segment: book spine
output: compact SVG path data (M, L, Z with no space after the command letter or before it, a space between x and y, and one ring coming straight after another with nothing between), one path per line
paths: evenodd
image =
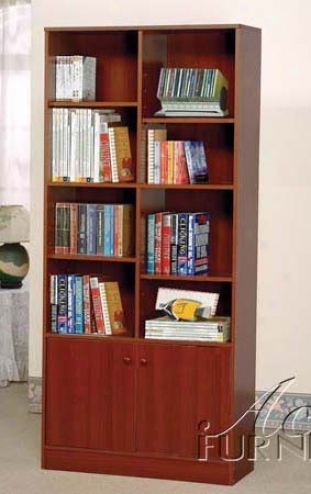
M100 168L99 173L100 181L105 182L118 181L116 180L112 180L111 160L110 153L109 138L108 129L107 127L107 131L102 131L100 134Z
M107 256L112 256L114 248L113 243L113 236L114 228L113 230L114 220L114 214L113 205L111 204L105 204L104 207L104 255Z
M190 276L195 274L194 262L195 256L195 228L196 214L194 213L189 213L188 218L188 251L188 263L187 272Z
M58 304L57 327L57 333L63 334L68 332L68 318L67 314L68 304L67 297L68 299L68 291L67 274L58 274Z
M87 254L90 255L96 255L97 243L97 206L98 205L89 203L88 205L87 203Z
M185 153L184 146L184 141L175 141L174 156L174 179L173 179L175 184L189 184L189 178L187 166Z
M86 255L87 253L87 205L83 203L79 203L78 206L78 233L77 250L78 254L82 254Z
M154 274L155 272L155 214L153 213L147 215L147 234L146 257L146 268L147 274Z
M175 141L171 140L167 141L167 178L166 183L169 184L173 184L174 182L174 171L175 151Z
M77 334L83 334L84 332L84 325L83 302L83 279L82 275L76 273L75 278L74 291L75 297L74 295L75 305L75 331L73 331Z
M105 332L105 328L102 309L101 299L99 286L99 282L97 277L90 277L90 290L95 319L96 327L96 332L99 334L104 334Z
M84 332L85 334L89 334L92 332L91 327L91 308L90 287L90 276L88 275L83 275L83 314L84 328Z
M113 128L115 147L116 157L118 176L120 182L124 182L133 181L134 177L132 157L131 150L129 128L126 126L119 126Z
M105 230L104 213L104 207L106 207L102 204L97 204L97 222L96 241L97 245L96 247L96 251L97 255L104 255L104 234Z
M53 333L57 333L57 327L58 305L58 276L54 274L53 274L51 275L50 276L50 303L51 325L51 332Z
M188 275L188 267L187 269L188 260L188 213L178 213L178 236L177 259L177 275Z
M106 309L108 311L109 325L110 334L115 335L120 335L126 333L126 329L124 319L124 314L120 292L119 283L115 281L110 282L103 282L103 289L105 294L104 301L105 308L104 313Z
M210 215L207 211L206 213L197 213L195 222L194 231L194 246L195 250L194 257L194 274L208 274L209 268L209 239L210 219Z
M170 244L170 274L175 275L179 274L178 273L177 266L177 261L178 239L178 214L174 213L173 212L172 217L171 235Z
M170 274L171 262L171 245L172 223L172 218L173 214L164 214L162 218L162 274Z
M160 182L161 184L165 184L167 183L168 173L168 141L166 140L162 140L164 141L160 141Z
M78 204L76 203L70 203L70 244L69 253L72 254L77 254L77 242L78 220Z
M104 322L105 332L106 335L112 335L111 321L110 320L109 313L107 296L106 291L106 286L105 288L106 283L102 282L99 283L99 287L101 302L102 310Z
M162 221L163 213L159 212L155 214L155 246L154 250L155 254L155 274L161 274L162 272Z
M74 289L75 281L75 275L73 274L68 274L67 277L67 333L71 334L75 333L75 287Z
M119 256L120 249L122 240L122 214L121 207L123 207L119 204L114 204L116 205L113 205L114 214L113 231L113 256Z
M55 203L55 243L54 247L55 251L55 254L68 254L70 251L70 203Z
M115 183L119 182L119 178L117 162L116 145L115 139L114 128L109 128L108 132L109 138L110 164L111 162L111 180L114 184Z

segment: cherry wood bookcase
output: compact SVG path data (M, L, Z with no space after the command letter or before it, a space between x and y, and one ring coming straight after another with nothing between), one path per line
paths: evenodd
M201 25L193 26L90 27L45 28L45 174L44 197L45 204L44 289L44 359L42 467L52 469L128 475L224 484L233 484L253 469L252 452L253 419L249 416L239 420L255 400L255 343L256 319L258 176L261 33L259 29L242 25ZM60 183L51 181L50 166L51 131L50 110L56 107L116 108L129 128L131 147L136 173L135 180L130 183ZM109 275L119 282L129 334L112 337L55 334L51 332L50 302L50 274L77 272ZM211 211L210 258L210 274L201 276L146 275L143 242L142 220L150 211ZM135 209L134 254L124 258L76 255L58 255L54 253L55 223L54 214L55 202L131 203ZM148 340L144 338L144 320L158 315L154 308L158 287L220 292L218 315L231 316L231 340L227 343L213 343ZM161 108L156 93L161 67L178 67L219 68L229 81L228 106L228 117L155 117L154 113ZM165 123L169 139L203 139L208 160L209 180L208 184L176 185L151 185L142 180L141 159L142 133L144 124ZM91 55L97 57L96 102L56 102L51 60L58 55ZM207 437L222 432L218 438Z

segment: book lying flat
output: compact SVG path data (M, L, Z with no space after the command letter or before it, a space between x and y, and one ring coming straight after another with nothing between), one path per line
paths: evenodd
M194 322L173 320L168 316L157 317L159 318L150 319L145 321L145 338L150 339L194 340L226 342L230 340L230 317L213 317L202 321Z

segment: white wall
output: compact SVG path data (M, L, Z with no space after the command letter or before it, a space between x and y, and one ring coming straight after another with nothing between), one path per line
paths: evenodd
M257 390L264 390L280 380L296 374L297 380L289 391L311 393L310 374L310 356L311 334L308 323L311 265L308 256L311 251L310 213L311 209L311 167L308 159L311 155L311 65L311 32L309 20L311 15L311 3L307 0L225 0L218 2L211 0L199 0L191 3L187 2L160 0L150 3L143 0L116 0L104 2L100 0L52 0L33 0L33 28L32 143L32 186L31 190L32 230L31 308L30 361L30 376L41 377L42 330L43 168L43 86L44 42L43 27L48 26L83 26L128 25L242 23L262 28L262 79L259 244L257 374Z

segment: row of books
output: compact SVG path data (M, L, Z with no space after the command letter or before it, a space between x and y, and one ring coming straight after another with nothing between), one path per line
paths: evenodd
M76 254L91 255L114 256L127 256L131 254L133 249L133 205L129 204L107 204L64 202L56 202L55 207L55 254Z
M213 317L200 321L190 322L192 321L180 321L172 320L169 316L165 315L145 321L145 339L188 340L210 341L221 342L228 342L230 339L230 317Z
M203 114L218 116L224 116L228 113L227 108L228 81L223 74L218 68L169 68L161 67L157 91L157 96L161 103L161 109L156 115L178 116L180 114L206 116Z
M185 101L215 101L219 100L221 88L228 87L228 81L219 69L205 68L171 68L161 67L157 91L157 96L160 101L179 99Z
M160 126L146 129L147 135L147 182L151 184L176 184L199 183L204 183L208 182L208 169L204 143L202 140L167 140L167 128Z
M124 319L124 314L118 281L100 281L98 277L87 274L84 275L73 273L68 274L54 274L50 275L50 298L51 320L51 332L63 334L88 334L111 335L118 335L126 333L126 329Z
M94 57L78 55L59 55L55 57L55 96L56 100L69 100L76 101L85 100L94 101L96 96L96 58Z
M210 212L186 212L182 213L166 212L148 213L146 220L146 270L148 274L196 275L208 274L209 268L209 246L210 216Z
M121 116L113 110L108 110L85 108L51 108L52 125L51 158L51 177L54 182L126 182L134 179L131 149L128 127L121 125Z

